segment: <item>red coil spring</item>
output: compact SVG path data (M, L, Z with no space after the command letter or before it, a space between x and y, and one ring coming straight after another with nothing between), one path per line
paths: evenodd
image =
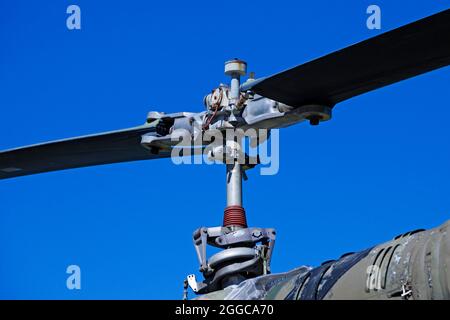
M240 226L245 228L247 227L247 223L245 211L243 207L239 206L228 206L224 211L223 227L234 226Z

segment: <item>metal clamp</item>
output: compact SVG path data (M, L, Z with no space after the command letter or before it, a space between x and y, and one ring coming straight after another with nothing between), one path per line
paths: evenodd
M200 266L199 270L203 273L205 280L201 282L197 282L194 275L187 276L189 285L194 292L198 294L206 293L221 289L229 285L239 283L243 280L261 275L270 273L270 264L276 236L275 230L270 228L244 228L232 231L228 228L224 227L219 227L207 228L203 227L196 230L193 235L194 246L197 253ZM207 259L206 250L208 244L223 250Z

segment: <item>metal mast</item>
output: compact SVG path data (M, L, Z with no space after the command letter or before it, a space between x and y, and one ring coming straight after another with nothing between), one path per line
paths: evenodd
M221 90L214 92L205 100L214 101L214 115L216 115L219 104L224 116L221 129L226 132L222 148L218 147L224 152L217 152L223 155L222 161L226 164L226 186L227 198L222 227L203 227L196 230L193 235L193 241L200 265L200 269L205 279L198 283L194 274L188 275L187 283L195 293L206 293L222 289L230 285L238 284L247 279L270 273L270 261L275 242L276 234L274 229L268 228L248 227L242 199L242 181L247 157L241 148L239 135L236 131L236 126L242 121L242 97L240 85L240 77L246 75L246 62L236 59L225 62L225 74L231 77L230 88L221 85ZM206 250L208 244L222 250L208 258ZM185 281L184 290L184 297L187 298ZM219 97L215 93L225 95Z
M246 217L242 199L242 166L239 161L239 141L235 141L235 136L233 133L232 140L226 140L226 176L227 206L224 212L224 217L223 226L235 229L240 227L244 228L247 227ZM236 121L236 116L238 112L238 105L240 98L240 77L245 75L247 64L241 60L236 59L225 62L225 74L231 77L229 106L230 116L229 122L232 124ZM227 139L229 139L229 135L226 135Z

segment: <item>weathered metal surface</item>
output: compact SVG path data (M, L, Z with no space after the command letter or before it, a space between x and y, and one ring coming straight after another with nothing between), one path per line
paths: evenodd
M266 299L270 300L321 299L383 300L393 299L398 300L402 299L425 300L450 299L450 220L438 227L430 230L418 230L400 235L389 241L369 249L356 253L347 254L336 260L327 262L316 268L301 267L290 272L263 276L245 281L237 286L231 286L219 291L199 297L199 299Z

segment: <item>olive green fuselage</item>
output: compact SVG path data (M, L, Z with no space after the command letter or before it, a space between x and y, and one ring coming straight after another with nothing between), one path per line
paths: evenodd
M278 275L274 274L248 280L238 286L231 287L199 297L199 299L258 299L307 300L352 299L363 300L408 299L424 300L437 299L450 299L450 220L438 227L430 230L418 230L406 233L396 237L392 240L357 253L347 254L336 260L327 262L316 268L303 267L290 272Z

